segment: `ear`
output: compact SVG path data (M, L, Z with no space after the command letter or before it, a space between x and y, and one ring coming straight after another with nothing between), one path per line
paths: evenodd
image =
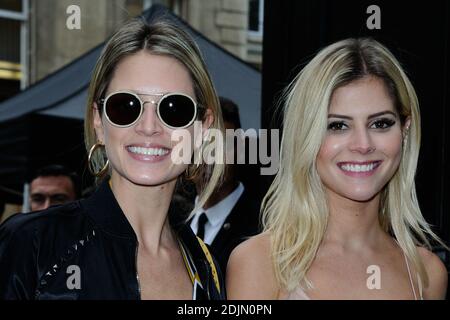
M104 143L104 132L103 125L100 113L96 102L93 103L93 107L92 109L93 115L92 120L93 118L93 124L97 139L99 141L102 143Z
M403 138L407 137L410 127L411 123L411 119L410 116L408 116L405 121L403 126L402 131Z
M208 129L209 129L214 121L214 115L211 109L209 108L207 108L205 112L205 114L203 118L202 127L203 130L202 131L206 134Z

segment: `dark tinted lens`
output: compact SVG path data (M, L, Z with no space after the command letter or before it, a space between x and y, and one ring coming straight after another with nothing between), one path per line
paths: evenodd
M105 107L105 111L111 122L118 125L128 125L132 123L139 117L141 109L141 105L139 100L134 96L130 94L126 93L116 93L109 97Z
M195 115L195 106L192 100L187 97L182 95L174 94L166 97L160 102L159 111L161 120L170 126L175 127L183 127L190 123L193 119Z

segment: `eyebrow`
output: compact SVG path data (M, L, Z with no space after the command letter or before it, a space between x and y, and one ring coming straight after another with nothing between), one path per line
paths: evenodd
M384 111L369 115L368 119L370 119L378 117L386 114L390 114L397 118L397 114L391 111ZM342 115L336 114L330 114L329 113L328 118L338 118L352 120L353 118L349 116Z

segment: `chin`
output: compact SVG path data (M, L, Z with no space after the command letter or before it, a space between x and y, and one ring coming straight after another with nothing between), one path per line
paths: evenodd
M144 186L158 186L163 185L169 182L175 180L173 179L154 177L138 177L136 178L130 178L129 180L134 184Z
M359 202L369 202L379 194L379 192L374 192L373 190L369 191L361 190L362 191L357 191L349 193L343 194L343 196L351 200Z
M116 167L116 170L114 170L119 177L123 178L136 185L147 186L158 186L166 184L171 182L177 179L179 175L183 173L183 168L170 167L163 165L154 165L150 166L138 165L131 165L127 164L127 165L120 167Z

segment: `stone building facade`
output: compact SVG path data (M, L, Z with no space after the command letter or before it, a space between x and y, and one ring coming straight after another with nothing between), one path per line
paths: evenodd
M197 30L214 42L221 46L241 59L261 68L262 62L262 42L263 0L155 0L146 3L159 3L168 7Z
M8 84L21 82L21 86L17 85L12 90L17 92L20 88L25 88L72 61L81 55L102 42L118 28L124 21L141 13L145 9L154 4L163 4L208 38L239 58L260 68L262 63L262 32L249 29L256 13L262 21L262 0L94 0L2 0L0 7L0 41L11 39L11 48L4 47L0 49L0 80L4 89ZM74 5L79 8L80 15L79 28L69 29L67 23L73 13L70 9ZM16 92L0 92L0 101L13 94ZM22 18L18 18L15 10L21 10ZM260 7L255 12L255 5Z

